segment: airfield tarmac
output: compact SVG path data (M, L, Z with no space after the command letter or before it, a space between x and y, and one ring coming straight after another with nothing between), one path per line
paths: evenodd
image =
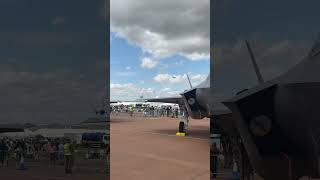
M189 135L185 137L178 137L174 135L177 132L179 119L175 118L159 117L158 118L144 117L140 114L136 114L132 117L125 113L122 113L117 116L111 115L110 119L111 123L111 166L110 170L112 180L121 180L125 179L138 180L162 180L166 179L175 180L206 180L210 179L210 161L209 156L210 152L209 139L210 135L209 128L209 119L199 120L190 120L189 127Z

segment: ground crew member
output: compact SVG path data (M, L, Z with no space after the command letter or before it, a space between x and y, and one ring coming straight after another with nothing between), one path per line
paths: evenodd
M179 111L177 107L175 110L175 118L178 118L178 113Z
M72 160L72 151L71 153L72 149L71 144L69 139L67 139L65 140L64 149L65 165L65 172L66 174L71 173L73 172L71 170L72 166L71 162Z
M168 107L167 105L166 110L167 117L169 117L170 111L169 105Z
M133 106L130 106L129 112L130 110L130 116L132 117L133 116L134 108Z

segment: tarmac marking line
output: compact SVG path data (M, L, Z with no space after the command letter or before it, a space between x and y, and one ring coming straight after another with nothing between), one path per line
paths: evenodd
M148 134L163 135L165 136L178 137L175 135L163 133L159 133L146 131L145 132L141 132L141 133ZM185 138L199 140L207 141L210 139L208 138L199 138L195 137L186 136L182 138Z

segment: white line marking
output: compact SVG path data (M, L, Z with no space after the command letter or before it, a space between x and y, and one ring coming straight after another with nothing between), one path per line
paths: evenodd
M163 133L159 133L146 131L144 132L142 132L140 133L149 134L161 135L166 136L177 137L176 135L169 134ZM198 140L209 141L209 138L203 138L191 137L187 135L184 137L179 137L180 138L185 138Z

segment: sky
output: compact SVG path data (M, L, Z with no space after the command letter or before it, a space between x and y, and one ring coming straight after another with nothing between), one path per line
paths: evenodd
M258 2L253 0L235 1L228 0L214 1L213 18L213 31L214 41L212 63L209 62L210 20L209 0L175 0L152 1L146 0L112 0L110 12L110 59L108 63L107 45L109 9L106 9L104 0L89 1L83 0L56 1L32 0L1 0L0 5L0 98L0 123L30 122L35 123L80 122L94 115L94 109L102 103L108 92L109 84L111 100L135 100L141 96L145 98L174 96L189 87L185 74L189 74L193 85L201 82L209 73L210 65L214 67L212 87L228 93L233 93L256 84L256 79L244 43L245 38L250 42L264 77L268 80L287 70L302 59L308 52L320 29L317 18L320 14L318 9L320 2L313 0L305 2L294 0ZM110 72L106 71L110 62ZM110 74L110 84L108 80Z
M209 0L202 0L198 1L188 0L180 0L174 1L166 0L160 1L138 0L111 0L110 5L110 67L110 100L135 100L141 97L145 98L168 97L177 96L181 92L190 88L186 74L189 76L193 86L197 85L201 82L209 75L210 67L210 57L209 53L210 43L210 15Z
M1 25L0 32L0 94L1 98L0 105L0 123L36 123L40 124L53 123L70 123L81 122L94 115L94 107L101 103L107 92L107 56L106 51L107 23L103 1L70 0L66 1L60 0L53 1L45 0L28 0L24 1L12 0L2 0L0 4L0 21Z
M274 0L266 1L261 1L247 0L241 1L223 0L225 1L215 0L213 7L213 28L212 33L214 41L212 46L213 56L211 61L213 68L212 74L213 80L212 87L214 87L217 94L224 94L227 96L233 95L237 92L243 89L252 87L257 85L257 80L250 60L248 51L245 45L245 40L248 40L255 55L258 65L265 80L270 80L285 72L303 59L308 53L320 30L320 25L317 21L320 14L319 8L320 2L315 0L303 2L296 0L290 0L278 1Z

